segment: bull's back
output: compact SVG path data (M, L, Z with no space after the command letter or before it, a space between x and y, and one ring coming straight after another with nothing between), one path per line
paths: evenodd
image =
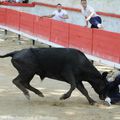
M18 71L22 71L22 72L26 71L30 71L37 74L41 75L42 74L47 77L53 78L60 79L61 73L65 72L69 70L72 70L73 74L79 76L80 76L85 80L87 80L87 78L91 79L96 77L101 75L100 74L97 70L82 52L78 50L69 48L31 48L29 49L24 49L18 52L13 56L12 61L12 62L14 66Z
M79 54L77 50L68 48L38 48L36 49L32 49L34 53L34 54L36 57L39 64L39 68L47 72L50 72L54 74L58 74L66 69L66 67L69 67L70 69L75 68L77 68L79 63L78 60L78 58Z
M13 57L14 61L18 62L20 64L24 67L26 66L31 67L35 67L33 68L44 70L44 71L57 73L63 70L67 65L70 68L75 69L79 69L80 72L85 72L90 74L90 76L92 72L97 75L97 70L95 68L90 62L84 54L80 51L75 49L67 48L31 48L29 49L25 49L20 51Z
M33 49L34 52L36 56L39 60L39 61L41 64L44 63L59 65L66 64L73 63L73 64L78 61L79 54L77 50L68 48L42 48L38 49Z

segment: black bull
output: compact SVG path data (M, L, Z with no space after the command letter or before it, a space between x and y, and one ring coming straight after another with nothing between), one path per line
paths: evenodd
M64 94L59 98L62 99L66 99L70 97L73 90L76 88L86 97L90 104L94 104L95 102L88 94L88 93L83 84L82 81L86 81L91 84L91 85L99 96L102 99L104 95L103 92L106 86L106 77L107 73L104 72L102 75L100 73L87 58L81 51L75 49L65 48L28 48L30 49L25 49L18 51L16 51L0 56L0 58L8 57L12 57L11 61L13 65L18 71L18 75L13 81L13 82L24 94L30 100L30 96L28 90L32 91L38 95L42 97L44 96L41 91L38 90L30 85L30 82L35 74L39 75L42 81L45 77L46 77L66 82L70 84L70 88L69 91Z

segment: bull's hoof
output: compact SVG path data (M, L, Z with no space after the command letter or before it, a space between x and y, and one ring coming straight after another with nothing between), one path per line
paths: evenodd
M94 101L90 101L89 104L91 105L95 105L97 102L93 100Z
M60 98L60 100L64 100L68 98L69 96L67 94L63 94Z
M43 97L45 96L41 93L39 94L38 95L38 96Z
M25 97L28 99L26 100L30 100L30 95L29 94L25 94Z

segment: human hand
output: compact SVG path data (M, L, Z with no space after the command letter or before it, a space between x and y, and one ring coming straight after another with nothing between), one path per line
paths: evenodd
M44 16L40 16L39 18L44 18Z
M87 17L85 20L87 23L89 21Z
M65 15L61 16L59 15L60 18L65 19L64 16Z
M88 26L87 25L83 26L87 28Z

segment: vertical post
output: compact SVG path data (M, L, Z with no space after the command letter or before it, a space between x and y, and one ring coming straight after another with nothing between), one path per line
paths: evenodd
M32 44L35 45L35 40L32 40Z
M7 31L5 28L4 33L4 38L6 41L7 37L6 39Z
M91 60L91 62L94 66L94 60Z
M18 37L17 44L21 45L19 44L21 44L20 40L21 36L22 35L18 34Z
M5 35L7 35L7 30L5 28Z
M18 35L18 41L19 39L19 42L21 37L19 33Z

